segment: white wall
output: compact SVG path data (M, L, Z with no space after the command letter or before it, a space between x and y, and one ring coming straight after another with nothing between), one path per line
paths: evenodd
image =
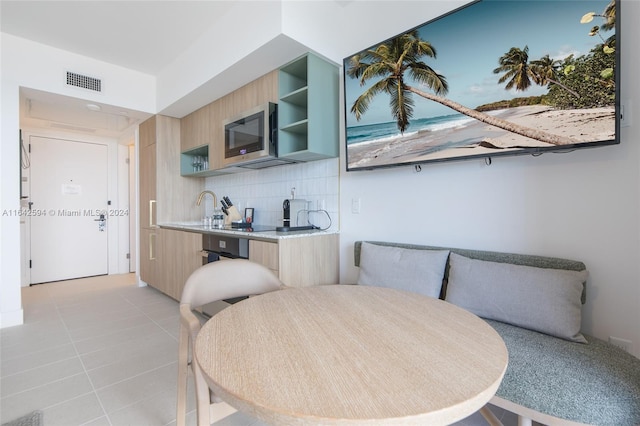
M248 13L247 8L241 4L229 7L223 19L217 17L219 24L204 32L192 46L184 52L158 75L158 109L161 110L175 102L227 69L255 50L265 41L277 36L281 21L279 4L271 2L256 2L251 5L252 11ZM249 34L259 34L259 37L245 37ZM233 91L233 87L228 87L221 90ZM259 74L244 82L258 78Z
M154 77L18 38L0 32L0 72L1 114L0 173L2 177L0 185L0 211L19 211L19 157L18 142L19 120L19 87L26 87L146 112L155 113L156 102ZM0 220L0 328L22 323L23 317L20 295L20 226L18 216L2 215ZM103 79L104 89L102 93L91 93L81 89L66 87L65 81L66 71L73 71Z
M410 167L364 172L342 172L340 182L341 228L341 282L355 282L357 275L352 253L354 241L370 239L556 256L583 261L590 271L583 323L583 331L605 339L611 335L633 341L633 353L640 357L640 228L640 169L639 126L635 124L622 129L622 143L618 146L597 148L564 154L546 154L540 157L510 157L495 159L490 167L477 160L423 166L420 174ZM640 31L635 23L640 19L640 2L623 0L621 18L621 94L633 105L640 105L640 90L631 81L640 71L638 53L632 41L640 38ZM366 2L371 16L363 15L361 22L374 22L371 26L362 26L357 30L370 34L376 33L375 22L384 10L375 2ZM433 17L432 2L421 3L423 13L402 14L426 21ZM352 199L361 199L361 214L351 214ZM344 56L359 50L345 47ZM343 146L341 169L345 170Z

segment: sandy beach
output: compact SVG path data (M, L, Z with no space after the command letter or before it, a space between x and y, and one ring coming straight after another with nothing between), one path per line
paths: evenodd
M368 167L407 162L408 163L440 160L452 157L486 155L493 153L503 153L529 147L553 147L553 145L515 134L475 120L464 126L435 131L422 131L409 136L403 136L381 142L368 142L347 146L349 167ZM551 107L537 105L512 108L496 112L495 115L508 121L528 127L571 138L577 143L614 139L615 135L615 109L611 107L569 110L555 110Z

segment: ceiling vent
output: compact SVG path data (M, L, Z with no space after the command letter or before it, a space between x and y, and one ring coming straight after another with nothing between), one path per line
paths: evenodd
M67 71L66 76L66 84L68 85L86 89L98 92L101 92L102 86L102 81L99 79Z

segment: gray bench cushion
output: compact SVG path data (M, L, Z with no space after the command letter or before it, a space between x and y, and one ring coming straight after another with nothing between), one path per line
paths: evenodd
M483 318L496 320L541 332L572 341L587 343L580 331L581 325L581 296L588 271L571 271L560 269L542 268L472 259L452 253L449 260L450 269L445 300L463 308Z
M449 250L413 250L396 247L387 247L364 242L362 245L359 276L357 283L361 285L368 285L402 289L435 298L440 296L444 273L449 254Z
M640 360L628 353L599 339L586 335L588 344L571 342L533 331L491 320L486 320L503 338L509 352L509 363L505 375L496 395L519 405L556 417L581 423L600 425L640 425Z

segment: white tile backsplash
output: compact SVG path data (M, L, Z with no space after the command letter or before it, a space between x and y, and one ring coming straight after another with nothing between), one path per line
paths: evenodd
M295 187L295 198L307 200L311 211L318 210L323 204L330 218L323 212L310 212L310 220L312 224L322 228L328 227L333 230L339 230L339 213L338 209L339 183L339 161L338 158L286 165L240 173L206 178L205 189L213 191L217 196L219 201L223 196L228 196L243 215L245 207L254 207L255 223L262 225L271 225L278 226L282 225L282 205L285 199L292 199L291 190ZM207 203L203 209L203 214L211 215L211 204Z

